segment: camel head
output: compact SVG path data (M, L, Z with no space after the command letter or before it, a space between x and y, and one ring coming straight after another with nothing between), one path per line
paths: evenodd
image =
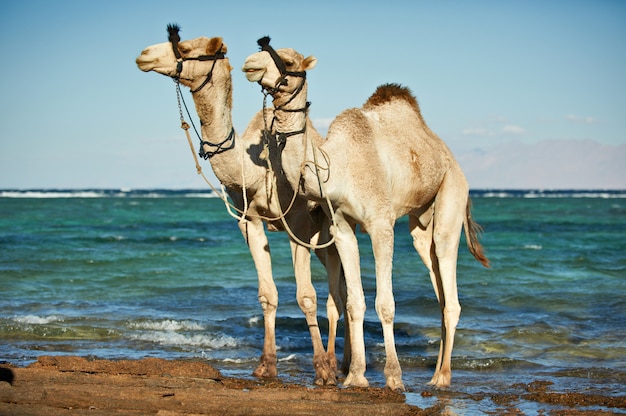
M179 27L169 24L168 29L170 41L146 47L135 61L139 69L145 72L153 71L179 80L183 84L195 91L199 89L214 76L216 72L225 71L229 74L232 69L225 55L228 50L221 37L208 38L200 37L191 40L181 41L178 35Z
M313 55L306 58L295 50L290 48L283 48L275 50L269 45L269 38L265 37L257 41L263 50L251 55L247 58L242 68L242 70L250 82L257 82L265 88L269 90L278 90L286 92L292 92L298 88L299 84L294 78L300 78L304 79L307 71L314 68L317 64L317 60Z

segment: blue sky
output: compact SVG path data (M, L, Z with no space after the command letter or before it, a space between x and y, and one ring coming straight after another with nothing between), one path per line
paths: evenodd
M451 147L474 188L626 188L626 1L420 1L348 2L319 0L315 2L237 1L228 2L196 1L23 1L0 4L0 38L2 54L0 69L0 188L202 188L179 122L173 81L157 74L140 72L133 61L146 46L167 40L165 26L174 21L182 27L181 38L223 36L233 67L235 128L242 133L252 115L262 107L260 87L247 81L239 69L246 56L257 51L256 39L270 34L274 47L292 47L306 55L316 55L319 65L308 74L312 118L321 131L343 109L360 106L380 83L395 82L408 86L417 97L427 123Z

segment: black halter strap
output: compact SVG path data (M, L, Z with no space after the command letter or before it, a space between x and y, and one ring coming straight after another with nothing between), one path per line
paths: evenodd
M204 81L200 86L190 92L194 93L200 90L211 80L213 71L217 60L225 58L225 54L222 50L223 45L221 45L217 52L213 55L202 55L195 57L183 58L178 47L180 41L179 32L180 28L174 24L168 24L167 29L169 34L168 39L172 46L173 51L177 61L177 75L171 78L175 80L180 115L182 121L184 121L182 112L181 101L184 106L192 126L200 142L200 148L199 155L206 160L215 155L234 148L235 142L235 132L233 127L227 137L221 142L215 143L203 140L197 130L185 101L180 90L180 84L179 77L182 72L183 62L191 60L204 61L213 61L213 64ZM204 146L206 146L213 150L205 151Z
M306 78L306 71L288 71L283 61L274 49L269 45L270 39L269 35L264 37L259 39L257 43L260 47L262 51L268 52L274 61L281 75L279 79L275 88L278 88L282 85L288 85L287 76L291 76L303 78Z
M282 151L289 137L305 133L307 124L306 119L311 103L307 101L304 107L295 109L288 109L284 107L291 103L304 87L306 79L306 71L288 71L284 62L273 48L269 44L271 38L267 36L256 41L262 50L269 53L281 75L274 88L270 90L263 88L265 97L263 107L265 110L265 100L268 94L272 95L279 90L280 86L288 86L287 76L291 76L301 78L301 82L292 93L290 98L284 103L274 108L274 112L280 111L293 113L302 112L305 118L304 126L300 130L288 132L281 132L277 130L272 135L270 131L274 130L274 125L275 117L268 128L266 121L266 127L263 133L263 138L266 143L271 143L272 138L276 146Z

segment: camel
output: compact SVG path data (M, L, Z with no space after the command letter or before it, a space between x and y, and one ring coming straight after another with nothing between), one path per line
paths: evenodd
M487 268L489 263L478 240L479 227L472 219L468 182L448 147L425 123L416 100L408 88L395 84L388 84L379 87L361 108L348 109L339 114L331 124L325 142L314 142L306 132L288 137L274 151L280 151L280 165L292 187L296 187L302 195L324 207L334 219L331 229L343 268L347 290L346 314L350 330L351 360L344 386L367 387L363 326L365 303L361 279L359 253L355 231L357 224L370 236L375 262L376 286L375 308L382 325L386 355L385 375L387 388L403 391L402 373L395 348L393 325L395 307L392 289L392 264L395 220L407 214L414 247L428 270L441 310L441 341L435 372L429 384L439 387L448 387L451 381L451 358L455 332L461 310L457 290L456 264L461 231L464 227L469 252ZM275 50L269 45L269 37L258 40L262 50L249 56L242 67L249 82L257 82L273 97L275 130L279 139L305 123L305 113L296 110L306 105L307 84L303 74L315 67L317 60L312 56L306 57L291 48Z
M297 302L305 315L314 348L315 384L336 384L336 357L324 350L317 319L317 302L315 290L311 282L310 249L295 242L294 238L308 243L323 238L324 229L328 235L328 224L322 211L313 209L304 198L294 195L283 175L268 174L267 161L262 154L264 146L262 132L264 124L262 111L255 115L242 135L238 136L232 125L232 90L231 65L226 57L227 47L220 37L201 37L180 42L177 26L169 25L170 41L146 47L135 62L143 72L153 71L172 78L191 89L197 113L200 119L202 140L200 154L209 159L214 173L226 190L238 212L242 213L238 225L251 253L258 276L258 297L263 311L265 332L263 350L258 367L253 372L254 376L268 378L277 377L276 360L275 322L278 303L278 293L273 279L269 244L263 225L265 220L268 230L284 230L286 225L294 232L290 242L297 288ZM329 287L331 291L340 290L335 282L340 279L341 265L333 245L326 250L315 251L329 273ZM322 138L307 119L307 130L315 142L321 142ZM331 303L340 296L329 297L328 309L336 310L341 308ZM273 193L272 181L279 183L280 194ZM293 199L293 206L287 210Z

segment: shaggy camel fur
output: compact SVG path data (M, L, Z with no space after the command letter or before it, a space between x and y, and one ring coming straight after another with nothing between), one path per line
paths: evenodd
M478 227L471 218L468 183L448 147L427 126L421 115L417 102L408 89L392 84L379 87L362 108L345 110L332 122L325 142L319 144L310 139L309 132L289 137L282 144L281 165L292 187L296 187L307 198L325 206L326 197L331 202L336 222L331 228L343 267L347 289L347 316L350 328L352 355L349 372L343 385L367 387L363 323L365 308L355 227L358 223L371 237L376 267L376 310L382 324L386 354L385 376L387 387L403 391L402 375L395 348L393 326L395 307L392 289L392 264L395 220L407 214L414 247L428 269L440 306L442 318L442 335L436 369L430 383L439 387L449 386L451 379L451 358L455 331L461 309L458 299L456 279L457 255L461 231L464 226L470 252L484 265L489 266L477 237ZM305 124L305 113L297 110L306 106L306 82L302 74L316 66L315 57L305 57L292 49L273 50L267 38L258 41L263 50L248 57L242 69L250 82L258 82L272 95L275 112L274 128L282 133L300 129Z
M192 40L172 43L161 43L147 47L135 61L143 72L153 71L176 79L191 89L197 113L202 123L203 152L216 152L209 155L210 163L216 176L224 186L237 209L241 212L247 207L238 224L251 253L257 271L259 284L258 297L264 313L265 336L263 350L259 365L254 372L255 377L273 377L277 376L276 361L275 323L278 294L273 278L269 246L262 219L268 219L268 229L284 230L283 222L278 219L291 202L294 194L284 176L268 173L267 162L261 155L264 146L262 141L263 117L262 111L255 115L241 137L237 136L232 125L232 90L231 65L225 55L227 49L221 38L200 37ZM314 354L315 384L336 384L336 360L332 366L324 349L318 325L316 292L311 282L310 250L290 239L297 289L297 301L305 315L312 339ZM326 217L320 209L309 211L305 198L297 197L284 219L298 238L305 242L316 241L321 230L329 228ZM330 282L339 279L341 267L337 253L332 246L323 252L316 253L327 267ZM307 119L308 130L318 144L322 139ZM215 147L208 142L220 142L231 135L234 142ZM274 193L271 184L274 179L278 184L279 194ZM178 38L178 29L173 26L174 36ZM336 305L329 305L332 310L336 309ZM180 55L178 61L174 51Z

